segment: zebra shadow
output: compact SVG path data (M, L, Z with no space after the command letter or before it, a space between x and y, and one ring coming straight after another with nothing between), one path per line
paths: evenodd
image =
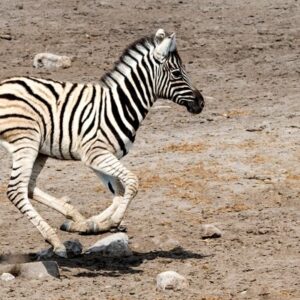
M50 258L41 260L44 261L56 261L60 269L62 276L71 277L96 277L100 276L119 277L125 274L136 274L143 273L142 268L138 268L145 262L162 258L171 262L173 260L185 260L194 259L201 260L214 255L206 255L192 252L179 247L174 248L174 249L166 251L161 250L146 252L133 252L131 256L120 258L115 258L103 256L95 253L89 254L85 254L72 258L66 259L54 256ZM0 265L9 263L12 264L17 264L37 261L37 257L36 253L31 253L27 254L18 254L0 255ZM82 271L76 273L77 269Z

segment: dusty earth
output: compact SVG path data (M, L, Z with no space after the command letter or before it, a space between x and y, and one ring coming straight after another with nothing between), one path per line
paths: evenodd
M128 1L29 0L25 1L0 0L0 78L27 74L77 82L97 81L105 70L109 69L127 45L141 36L151 34L161 27L177 33L179 51L194 82L206 98L206 107L201 115L192 116L183 108L169 102L158 101L139 131L134 147L123 163L140 177L140 190L125 219L134 255L125 259L117 260L100 257L58 260L62 278L43 281L18 279L12 282L0 282L0 299L204 299L209 300L242 299L300 299L300 85L300 2L296 0L270 0L236 1L232 0ZM92 172L79 163L49 160L39 182L40 187L59 197L67 194L74 204L87 216L97 214L111 203L111 195L105 191ZM0 192L0 262L32 260L30 255L48 246L32 226L8 201L5 194L11 160L1 149L0 156L1 171ZM72 68L56 71L41 71L32 68L32 58L37 53L46 51L75 57ZM188 278L189 286L185 291L156 291L155 279L157 274L167 270L174 270ZM202 240L200 233L201 224L213 223L225 233L221 239ZM41 205L35 204L40 213L57 229L64 220L63 216ZM86 248L101 236L83 236L58 232L63 240L78 238Z

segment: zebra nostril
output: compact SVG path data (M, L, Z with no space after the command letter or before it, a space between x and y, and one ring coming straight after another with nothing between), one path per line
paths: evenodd
M201 113L204 107L204 99L201 93L197 90L193 90L194 98L195 96L194 101L190 102L187 103L187 109L190 113L197 114Z
M199 113L203 110L205 103L204 99L202 95L199 90L194 90L195 100L195 107L196 105L198 107L197 111L200 111L197 113Z

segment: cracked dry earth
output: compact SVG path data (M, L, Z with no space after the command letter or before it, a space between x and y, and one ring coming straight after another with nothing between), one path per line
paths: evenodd
M152 1L107 1L57 1L14 1L2 0L0 4L0 49L0 75L2 79L9 76L26 74L80 82L95 81L109 68L128 44L141 36L151 34L161 27L177 33L179 51L196 86L201 89L206 99L206 107L201 115L194 116L172 103L158 100L139 132L133 149L123 162L140 177L140 191L130 207L125 219L134 256L124 259L109 259L101 257L58 260L62 278L42 281L18 279L10 282L0 282L0 299L192 299L215 300L240 299L262 299L275 300L300 299L300 96L300 2L295 0L272 0L236 1L232 0ZM68 195L73 203L87 216L96 214L110 204L111 196L102 187L93 173L80 163L49 160L39 180L39 186L56 196ZM11 160L1 149L0 156L0 263L32 260L30 255L47 246L34 228L8 201L5 194ZM34 54L45 51L76 57L71 68L57 71L42 71L31 68ZM174 270L185 276L190 286L182 291L156 291L155 276L165 270ZM200 225L210 223L217 225L225 234L219 239L201 240ZM38 210L52 226L58 228L64 220L63 216L41 205L35 204ZM86 248L95 242L100 236L83 236L59 232L62 241L77 237Z

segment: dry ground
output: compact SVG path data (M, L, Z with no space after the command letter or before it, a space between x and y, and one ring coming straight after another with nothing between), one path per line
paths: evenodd
M193 80L206 97L206 108L200 116L193 116L173 103L158 101L141 128L134 147L123 163L139 175L141 185L140 192L128 211L126 222L134 256L123 260L109 260L104 258L59 260L62 278L40 282L18 279L13 282L0 282L0 299L199 299L214 300L237 299L300 299L300 215L299 210L300 184L300 3L296 0L256 0L250 1L218 0L116 1L0 0L0 34L11 34L12 40L0 39L0 78L26 74L80 82L97 81L103 72L111 67L124 47L141 36L151 34L161 27L177 33L179 50ZM92 172L78 163L49 160L40 180L40 186L56 196L68 195L86 216L93 215L109 205L111 197L101 186ZM6 200L5 189L9 175L10 159L2 150L0 156L0 254L2 260L24 259L26 254L38 251L47 246L32 225ZM71 68L52 72L35 70L31 66L34 54L45 51L74 56L75 60ZM170 269L177 271L189 279L189 289L181 292L158 292L155 288L155 278L158 273ZM201 240L199 227L204 223L214 223L224 232L224 236L216 240ZM35 205L52 226L58 227L64 220L63 216L40 205ZM62 239L78 238L86 247L97 240L99 236L80 236L59 232Z

